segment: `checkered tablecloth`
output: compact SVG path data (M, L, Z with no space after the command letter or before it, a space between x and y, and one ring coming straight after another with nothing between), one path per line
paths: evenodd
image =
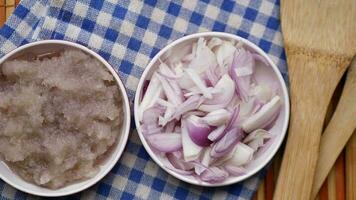
M131 102L140 77L149 60L161 49L169 43L187 34L206 31L218 31L232 33L244 37L256 44L269 54L272 59L278 66L287 81L287 72L280 28L278 0L238 0L234 1L206 0L167 1L163 0L122 0L118 1L112 0L94 0L90 1L84 0L23 0L6 23L0 30L0 57L19 46L34 41L46 39L60 39L72 41L82 44L97 52L115 68L127 89ZM119 161L110 173L96 185L87 190L69 197L71 199L172 199L208 199L212 198L227 199L251 199L265 173L265 169L246 181L231 186L215 188L206 188L195 186L179 181L162 170L152 161L141 144L134 127L132 127L131 135L124 153ZM17 199L31 199L36 197L18 191L0 180L0 198Z

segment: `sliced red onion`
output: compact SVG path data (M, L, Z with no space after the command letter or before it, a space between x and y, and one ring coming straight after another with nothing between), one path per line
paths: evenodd
M213 98L208 100L204 101L204 104L209 104L207 105L215 104L213 105L220 104L224 104L224 107L230 102L234 95L235 85L234 81L232 80L228 74L226 74L222 76L214 88L215 90L220 91L219 93L215 94L213 94Z
M215 52L217 61L222 72L223 73L229 72L228 71L228 67L231 66L236 49L230 42L224 41L223 42L223 43L217 47L216 48Z
M181 134L175 133L157 133L159 134L155 134L147 135L146 138L149 144L154 148L161 152L173 152L178 150L182 148L182 139Z
M144 111L143 115L142 124L143 133L146 134L153 134L158 133L160 132L162 128L158 126L158 119L160 115L164 112L164 109L160 107L156 106L154 106Z
M272 97L272 89L269 87L265 85L258 85L256 86L252 89L252 93L261 103L265 103L269 101Z
M240 142L236 145L234 156L226 163L236 166L241 166L247 163L252 160L253 155L254 151L251 147L247 146L247 145Z
M238 120L238 118L240 111L240 104L239 106L234 108L232 115L229 122L228 123L225 130L226 131L230 130L235 125L237 120Z
M211 132L208 137L209 140L214 142L219 140L224 136L226 132L225 133L226 126L224 125L222 125L218 127Z
M196 52L195 56L190 63L188 68L196 70L197 73L200 74L204 72L208 67L212 66L216 66L217 64L216 58L214 53L206 46L206 42L204 38L199 38L197 43Z
M177 124L176 120L174 120L170 121L170 122L166 124L165 128L165 132L174 132L175 128Z
M244 134L241 129L242 128L237 127L230 130L225 134L223 138L222 138L217 142L213 145L212 150L210 154L212 157L217 158L222 156L225 155L232 150L236 143L237 142L241 140L243 138Z
M188 162L188 161L192 161L197 159L199 156L201 151L204 148L194 143L189 135L189 134L185 120L184 118L181 122L181 134L182 138L183 150L184 160Z
M189 171L177 169L174 167L166 166L166 168L168 168L170 170L182 175L193 175L194 173L194 171L190 170L192 171Z
M256 53L252 53L252 57L253 57L255 61L259 61L264 64L264 65L269 66L269 64L267 60L262 56Z
M205 73L206 77L209 81L212 86L215 86L219 80L219 77L217 76L212 68L213 67L211 67L207 69ZM217 67L216 65L215 67Z
M208 138L208 136L211 131L211 130L210 126L204 123L203 122L199 117L192 115L190 115L190 116L186 118L186 124L189 135L192 141L196 144L200 146L208 146L212 143L211 142Z
M178 105L182 103L182 101L181 97L176 94L172 87L169 83L166 78L161 76L162 75L157 74L157 77L159 81L160 81L164 92L169 102L173 103L174 105Z
M264 145L264 141L267 139L271 138L271 136L268 132L268 131L262 129L258 129L249 134L248 135L244 140L243 143L247 144L249 146L256 151L261 147Z
M236 53L234 57L233 63L231 67L230 73L231 77L235 80L236 86L236 91L237 93L243 101L247 101L250 88L251 80L251 74L253 73L253 69L254 65L255 65L254 60L250 52L243 49L242 49Z
M200 103L200 97L197 95L195 95L188 98L188 99L178 106L177 105L176 111L173 116L172 119L174 118L178 118L184 113L197 109Z
M192 163L186 162L180 158L176 156L177 155L171 153L167 153L166 156L169 161L172 165L174 167L177 169L188 171L188 170L192 170L194 167L194 165Z
M224 124L230 119L231 115L232 114L228 111L224 109L219 109L209 113L204 117L201 119L204 121L208 124L212 126L219 126Z
M212 49L217 46L221 45L223 42L222 40L216 37L214 37L210 39L207 44L208 48Z
M225 165L224 167L227 172L231 175L236 176L240 176L246 174L246 170L245 168L232 165Z
M280 98L279 96L275 96L257 112L245 120L242 125L243 130L247 132L252 132L252 131L260 128L264 128L274 121L275 116L279 113L280 103Z
M212 161L210 154L211 148L212 147L206 147L201 159L201 164L207 167L209 167Z
M192 69L187 68L185 70L187 74L195 84L201 91L201 92L206 98L211 99L212 97L212 95L208 88L205 84L204 82L194 70Z
M163 90L159 80L158 79L156 73L154 73L151 78L150 82L139 106L138 113L139 120L142 121L142 119L144 111L151 107L155 104L157 99L161 97L163 94Z
M229 174L224 170L217 167L211 167L204 170L204 171L200 176L201 180L205 181L206 182L212 183L216 183L224 181L228 176Z

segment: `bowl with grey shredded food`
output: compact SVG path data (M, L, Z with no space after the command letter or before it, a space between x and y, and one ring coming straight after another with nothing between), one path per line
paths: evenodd
M46 40L27 44L16 49L0 59L0 178L17 189L32 194L42 196L62 196L72 194L83 190L93 185L105 176L114 166L122 154L128 139L130 124L130 112L129 101L123 84L114 69L100 56L91 50L81 45L67 41L53 40Z

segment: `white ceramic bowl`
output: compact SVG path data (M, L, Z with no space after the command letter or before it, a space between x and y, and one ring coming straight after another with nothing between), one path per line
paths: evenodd
M282 143L286 133L288 125L290 109L289 98L287 88L279 70L263 50L254 44L247 40L238 36L226 33L216 32L206 32L202 33L197 33L183 37L171 43L164 48L153 58L145 69L139 82L135 98L134 106L136 127L140 138L145 148L154 161L162 168L170 174L181 180L192 184L204 186L221 186L233 184L241 181L251 176L263 168L273 157ZM227 178L224 182L218 183L210 183L201 181L192 176L183 175L171 170L163 165L165 158L160 155L155 153L148 144L143 134L138 117L137 110L142 98L143 87L145 80L150 80L151 76L158 66L160 57L164 57L167 52L172 50L174 55L174 51L179 51L179 48L193 42L197 41L199 37L209 38L216 37L231 40L240 41L247 47L264 57L269 63L270 67L262 67L256 68L256 73L261 73L266 74L266 81L274 81L278 83L279 91L282 101L282 106L281 111L275 123L275 124L269 132L273 135L273 139L270 140L271 143L269 147L263 151L258 152L252 161L246 166L247 172L246 174L240 176Z
M128 139L130 127L130 112L129 101L123 84L115 71L101 56L89 49L81 45L67 41L55 40L45 40L43 41L33 42L20 47L9 53L0 59L0 65L6 60L15 58L26 53L41 54L51 52L55 52L70 48L78 49L92 56L102 63L111 73L114 77L116 81L123 99L123 103L122 103L124 114L124 119L121 133L119 133L119 137L111 154L104 163L100 166L100 170L98 174L92 178L74 183L66 186L62 188L53 190L38 186L34 184L27 182L10 170L4 162L0 161L0 178L12 186L24 192L40 196L55 197L68 195L79 192L93 185L103 178L114 166L117 162L122 154L126 145Z

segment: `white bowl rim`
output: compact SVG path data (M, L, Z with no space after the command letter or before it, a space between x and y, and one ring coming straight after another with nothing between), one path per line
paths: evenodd
M220 32L201 32L187 35L176 40L167 45L162 49L154 56L146 67L141 77L136 91L134 103L134 116L136 128L141 141L144 147L152 159L164 170L169 174L178 179L191 184L201 186L212 187L225 186L237 183L242 181L250 177L255 174L268 164L274 156L280 147L285 137L287 130L289 122L290 112L290 104L289 95L286 84L278 68L275 64L265 52L259 47L253 43L239 36L230 33ZM211 183L199 181L173 171L166 168L155 153L151 149L151 148L146 141L145 137L143 136L137 112L139 104L140 98L140 94L147 76L151 68L162 55L174 46L187 40L194 39L200 37L220 37L233 39L241 42L251 48L266 59L272 68L274 73L277 77L279 82L281 85L281 89L283 94L285 114L285 118L283 120L283 127L282 127L280 140L278 142L273 148L273 150L259 166L245 174L240 176L234 177L223 182L219 183Z
M46 192L34 191L30 190L23 186L12 182L11 180L4 177L0 171L0 178L13 187L21 191L31 194L39 196L48 197L56 197L65 196L77 193L82 191L92 186L98 182L106 176L112 169L119 160L125 149L129 136L130 131L131 115L129 101L127 93L125 88L121 80L116 72L112 66L104 59L98 54L92 50L80 44L68 41L63 40L47 39L28 43L15 49L3 56L0 60L0 65L10 57L19 52L25 49L44 44L54 44L65 45L69 47L73 47L79 49L88 54L92 56L101 62L110 72L114 77L122 95L125 116L124 121L126 123L121 125L126 128L119 137L121 137L123 141L122 146L118 147L117 153L110 156L111 158L106 161L110 165L106 168L100 170L99 174L92 178L87 179L82 181L89 181L84 185L67 192L59 192L56 190L51 190L49 193L47 189Z

